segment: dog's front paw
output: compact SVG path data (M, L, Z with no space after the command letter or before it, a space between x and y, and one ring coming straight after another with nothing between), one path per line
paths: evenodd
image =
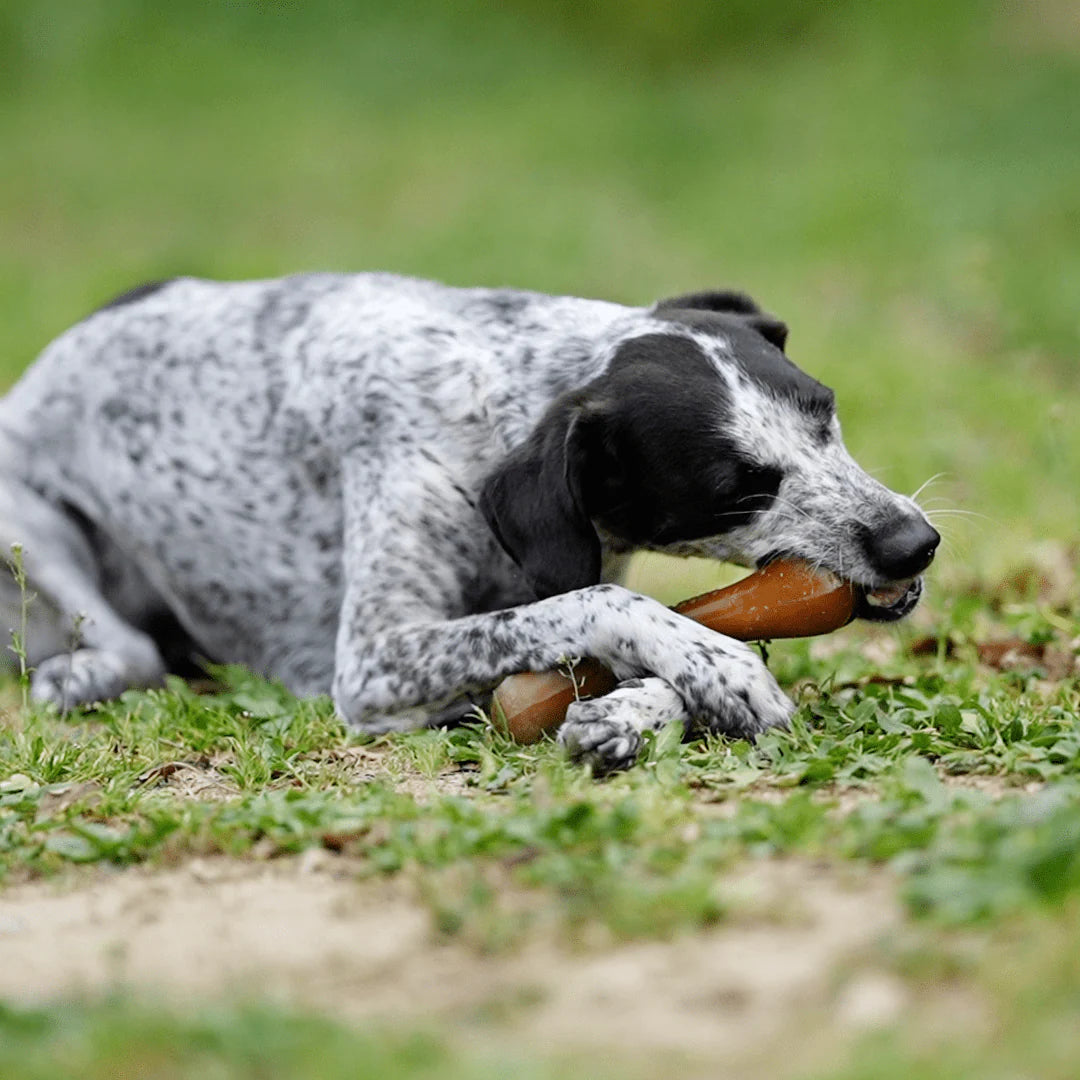
M104 701L117 697L131 685L124 663L119 658L101 650L85 648L51 657L37 666L32 675L30 693L33 701L54 705L63 712L80 705Z
M696 724L701 730L733 737L752 739L768 729L787 726L795 709L794 703L783 692L761 659L748 648L737 662L721 664L705 677L705 682L714 682L714 689L704 704L694 709Z
M620 649L611 649L618 662L610 664L618 676L626 672L656 676L677 694L694 729L750 739L769 728L787 725L795 706L783 693L760 657L751 647L663 608L658 612L642 607L636 636L619 639Z
M594 774L601 775L628 768L634 764L642 746L640 719L629 702L610 695L604 697L574 702L568 709L566 719L558 731L557 740L574 761L591 765Z

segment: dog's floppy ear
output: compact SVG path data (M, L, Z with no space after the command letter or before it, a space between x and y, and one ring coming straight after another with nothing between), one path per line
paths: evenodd
M479 505L490 528L541 598L599 582L601 566L600 541L583 504L581 481L587 463L582 414L579 402L561 399L550 408L525 443L513 450L483 485Z
M785 348L789 329L782 320L762 311L758 304L746 293L736 290L710 290L687 294L660 301L653 306L653 312L660 315L679 310L708 311L744 317L743 321L781 351Z

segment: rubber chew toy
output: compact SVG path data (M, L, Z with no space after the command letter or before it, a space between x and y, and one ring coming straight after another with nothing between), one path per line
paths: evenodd
M730 586L683 601L673 609L720 633L741 640L774 639L813 636L829 633L849 623L855 614L856 587L827 572L820 572L801 562L778 560ZM532 743L561 724L569 706L576 698L598 696L615 688L615 676L598 661L586 657L574 667L574 680L560 671L526 672L507 677L495 690L493 701L495 719L518 743Z

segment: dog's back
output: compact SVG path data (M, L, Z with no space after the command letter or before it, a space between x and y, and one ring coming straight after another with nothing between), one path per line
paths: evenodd
M319 274L264 281L223 283L184 278L133 290L91 315L54 341L0 404L3 474L92 523L94 558L129 567L139 581L119 603L120 615L146 622L145 611L163 608L177 615L205 656L235 660L284 678L298 690L329 691L341 590L342 505L340 461L358 450L368 462L370 497L376 504L386 485L418 484L421 498L446 504L442 489L456 487L468 495L444 527L486 568L506 561L475 508L475 496L486 473L531 426L551 394L580 381L611 324L635 315L614 304L507 290L462 289L386 274ZM396 452L422 443L428 475L397 474ZM18 540L18 522L9 522L4 534ZM490 583L476 580L476 594L493 591Z

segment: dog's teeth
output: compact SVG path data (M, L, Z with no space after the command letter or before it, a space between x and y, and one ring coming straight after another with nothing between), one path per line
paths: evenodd
M907 592L914 579L909 579L866 593L866 600L873 606L889 607L899 602Z

